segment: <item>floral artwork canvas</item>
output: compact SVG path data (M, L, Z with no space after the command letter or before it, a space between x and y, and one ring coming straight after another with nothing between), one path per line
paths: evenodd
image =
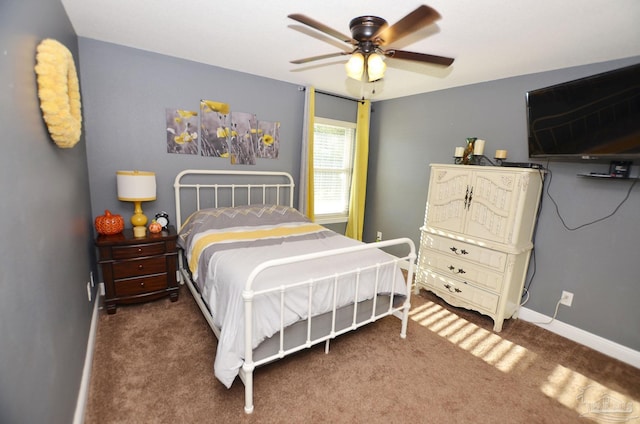
M279 134L280 122L259 121L257 134L255 151L258 158L265 158L274 159L278 158L279 150Z
M255 165L256 161L255 146L257 138L257 119L255 114L240 112L231 112L231 119L229 143L231 163L236 164Z
M169 109L165 109L166 127L166 133L167 137L166 141L168 153L187 154L198 154L198 134L197 130L198 112L179 109Z
M225 158L229 157L229 150L230 132L229 128L230 122L229 104L207 100L201 100L200 106L201 116L201 156L220 157Z

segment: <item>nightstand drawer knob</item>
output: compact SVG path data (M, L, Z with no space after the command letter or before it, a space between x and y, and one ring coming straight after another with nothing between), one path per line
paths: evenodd
M142 248L138 247L140 248L137 249L138 253L142 253Z
M142 264L140 264L139 266L138 264L138 269L140 270L144 270L142 269L144 268Z
M142 287L144 287L144 282L141 282L140 285Z

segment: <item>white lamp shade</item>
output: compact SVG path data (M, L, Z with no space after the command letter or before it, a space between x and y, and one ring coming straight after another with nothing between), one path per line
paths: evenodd
M345 65L347 76L353 79L357 80L361 80L364 69L364 56L360 53L354 53Z
M386 68L386 64L383 59L381 55L373 53L368 56L367 65L368 77L370 82L373 82L383 78Z
M134 170L136 171L117 171L117 195L119 200L124 201L150 201L156 199L156 181L154 172L140 171Z

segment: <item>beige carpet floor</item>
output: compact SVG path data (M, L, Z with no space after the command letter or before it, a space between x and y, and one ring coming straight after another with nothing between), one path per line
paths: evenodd
M476 313L451 307L426 291L412 298L412 314L406 340L399 338L400 320L389 317L332 341L330 354L324 354L324 344L258 369L255 375L255 412L249 416L244 413L244 387L238 378L228 390L213 375L216 340L187 289L182 286L178 302L172 303L166 299L144 304L120 307L114 316L100 310L96 347L85 420L86 424L127 423L549 423L618 422L640 423L640 370L613 359L521 320L508 320L501 333L492 333L493 320Z

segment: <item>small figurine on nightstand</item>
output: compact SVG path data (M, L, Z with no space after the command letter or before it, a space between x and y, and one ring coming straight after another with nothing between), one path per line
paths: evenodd
M154 234L162 232L163 229L161 224L154 219L148 226L149 232Z

